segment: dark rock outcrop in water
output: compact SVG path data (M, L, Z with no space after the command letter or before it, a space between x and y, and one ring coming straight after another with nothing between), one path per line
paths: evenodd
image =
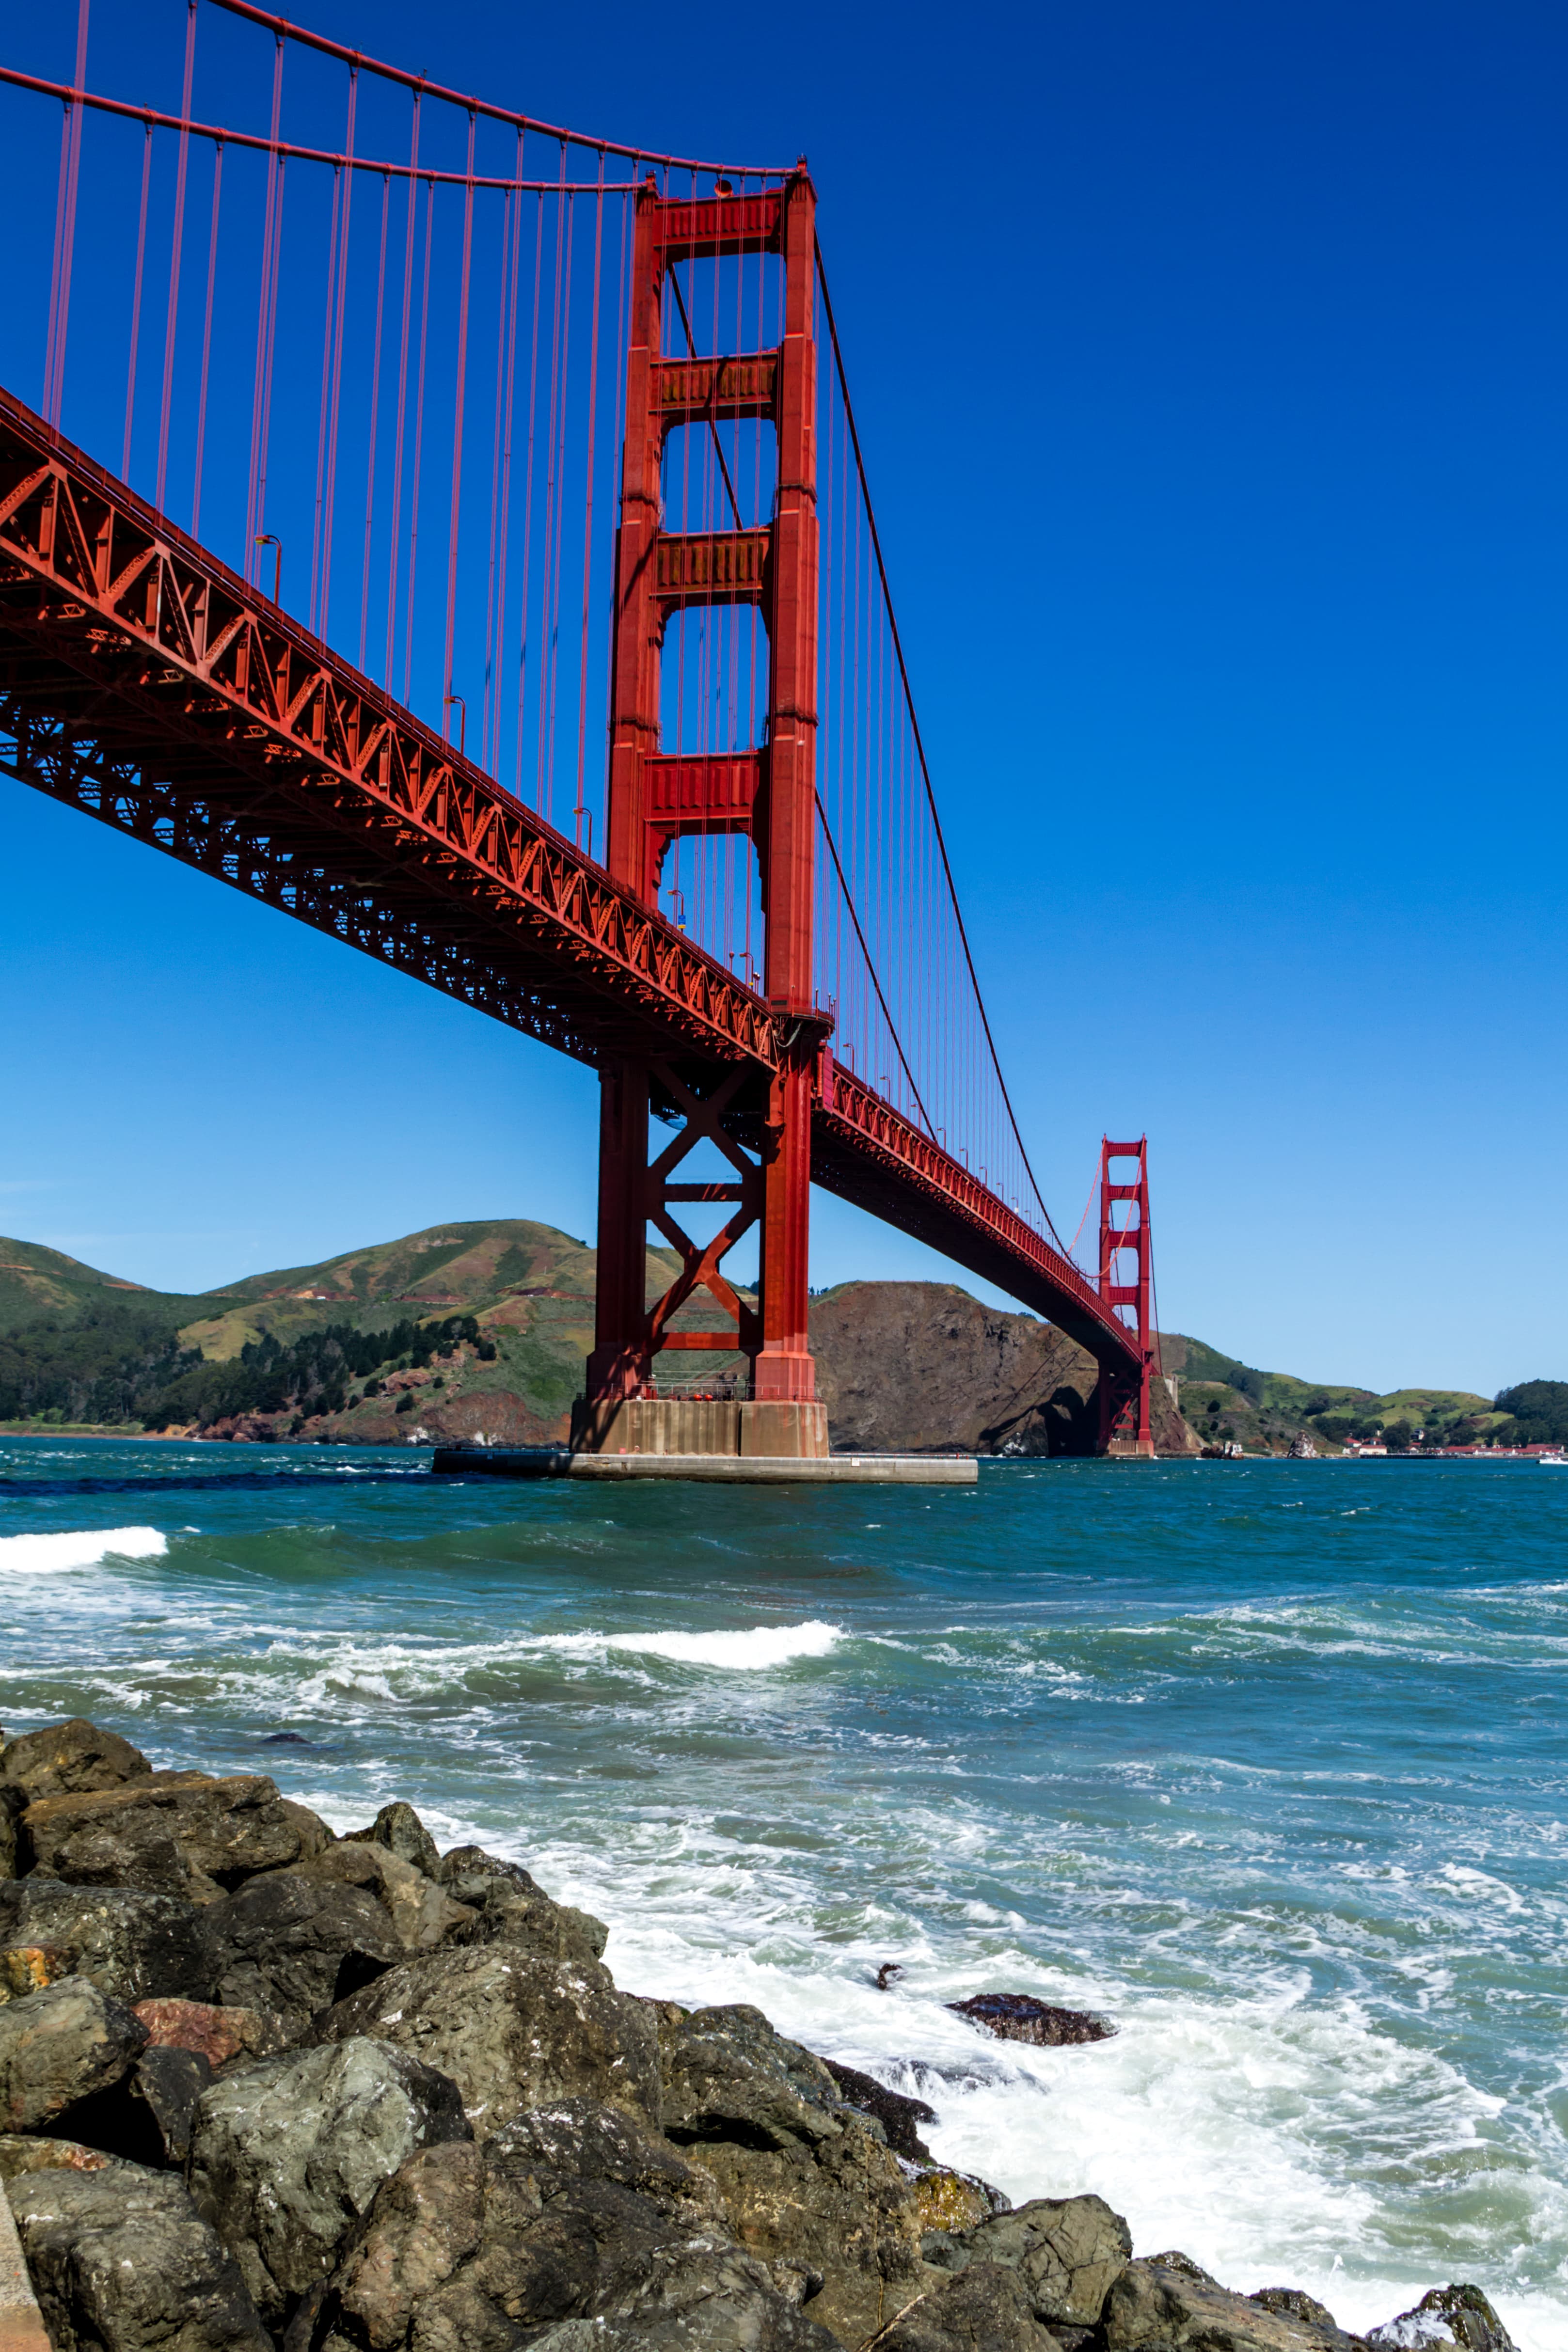
M1037 2198L1014 2210L999 2191L933 2162L921 2131L939 2112L788 2039L744 2003L695 2010L621 1992L602 1963L604 1924L552 1898L521 1867L468 1846L443 1855L405 1803L343 1839L261 1777L160 1773L116 1736L79 1722L28 1735L0 1754L21 1832L0 1885L0 2172L55 2352L1514 2352L1481 2291L1450 2284L1360 2340L1302 2289L1233 2294L1179 2252L1135 2260L1126 2222L1098 2197ZM953 2004L989 2030L1047 2046L1103 2037L1104 2021L1015 1993Z
M1110 2038L1115 2031L1105 2020L1088 2012L1055 2006L1030 1996L1014 1993L983 1993L948 2005L951 2009L1001 2038L1047 2047L1089 2043Z

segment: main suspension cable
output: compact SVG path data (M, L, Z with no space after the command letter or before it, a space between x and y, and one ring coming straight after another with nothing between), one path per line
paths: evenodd
M816 268L842 399L897 664L943 873L980 1019L1007 1116L1032 1192L1052 1237L1068 1255L1043 1199L1019 1127L995 1047L954 882L929 769L877 525L819 240L814 240Z

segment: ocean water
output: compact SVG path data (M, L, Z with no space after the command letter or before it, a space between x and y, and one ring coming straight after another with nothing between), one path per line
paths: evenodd
M752 2000L804 2042L929 2100L935 2152L1023 2197L1095 2189L1129 2216L1139 2252L1180 2246L1234 2286L1305 2285L1354 2328L1392 2316L1434 2283L1472 2279L1490 2293L1526 2352L1568 2352L1568 1474L1525 1464L983 1464L976 1490L617 1488L434 1480L416 1453L43 1440L0 1441L0 1716L8 1732L78 1711L124 1730L161 1765L267 1770L343 1829L395 1794L411 1799L443 1843L478 1837L612 1925L607 1958L626 1988L692 2001ZM1057 2052L994 2042L943 2005L975 1990L1014 1989L1106 2013L1115 2039Z

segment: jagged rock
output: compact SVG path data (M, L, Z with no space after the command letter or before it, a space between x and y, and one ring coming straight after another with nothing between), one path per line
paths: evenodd
M930 2150L918 2136L917 2125L937 2121L936 2112L925 2102L891 2091L873 2078L848 2065L828 2059L823 2061L842 2099L858 2112L872 2116L882 2125L889 2146L906 2159L929 2165L933 2162Z
M68 1885L58 1879L31 1877L0 1887L0 2000L73 1973L86 1977L107 1994L129 2006L153 1994L204 1998L211 1991L211 1960L200 1910L176 1896L126 1888Z
M110 2000L84 1978L70 1978L0 2008L0 2131L37 2131L62 2116L77 2102L110 2088L121 2079L147 2042L146 2030L129 2010Z
M715 2176L733 2236L774 2270L785 2263L821 2276L823 2286L811 2304L813 2316L850 2343L860 2341L921 2290L925 2276L920 2259L921 2218L915 2195L879 2123L848 2108L826 2063L775 2031L755 2008L738 2004L665 2016L659 2031L665 2074L664 2129Z
M273 2054L284 2045L282 2026L274 2013L238 2006L223 2006L181 1999L153 1998L133 2003L134 2012L149 2031L150 2046L173 2048L200 2054L215 2072L237 2057L259 2058Z
M28 1802L46 1797L102 1792L151 1774L149 1760L127 1740L82 1718L74 1718L14 1738L0 1749L0 1780L21 1790Z
M30 1803L21 1819L20 1853L31 1869L41 1875L80 1885L134 1887L211 1903L254 1874L308 1860L331 1843L332 1832L311 1811L281 1797L267 1776L240 1775L219 1779L197 1773L149 1772L123 1787L95 1794L49 1796Z
M538 1891L534 1881L521 1865L493 1855L482 1848L472 1844L450 1850L440 1861L437 1874L454 1898L475 1906L483 1902L490 1882L502 1879L526 1891Z
M731 2004L687 2012L659 2032L664 2075L663 2117L666 2133L676 2141L730 2140L765 2149L813 2144L838 2134L844 2104L837 2082L825 2062L777 2032L762 2012L748 2004Z
M72 2137L126 2162L156 2170L168 2166L183 2166L188 2152L194 2115L200 2097L213 2079L213 2070L205 2058L184 2050L148 2045L114 2085L72 2102L56 2118L57 2125Z
M27 1801L26 1790L0 1782L0 1883L14 1878L17 1866L18 1822Z
M386 1909L361 1887L320 1881L298 1870L261 1875L210 1907L206 1915L216 1992L222 2006L273 2012L289 2040L297 2039L313 2016L373 1981L404 1956Z
M429 1878L437 1879L442 1875L442 1861L436 1843L413 1807L400 1800L383 1806L370 1828L348 1833L348 1842L374 1843L405 1861Z
M1247 2299L1283 2316L1295 2320L1330 2335L1339 2335L1338 2324L1328 2308L1303 2290L1286 2287L1269 2287L1254 2292Z
M921 2292L928 2277L920 2255L921 2223L915 2197L898 2159L870 2123L847 2114L834 2135L811 2144L796 2138L772 2147L707 2138L691 2145L691 2158L713 2174L731 2232L740 2244L774 2269L781 2264L800 2265L824 2282L810 2305L813 2316L849 2344L858 2344Z
M934 2165L918 2173L911 2182L923 2243L926 2233L967 2233L994 2215L1010 2210L1010 2200L1005 2193L976 2178ZM955 2270L964 2266L958 2261L938 2265Z
M1045 2323L1088 2328L1099 2323L1110 2288L1129 2264L1132 2242L1127 2222L1098 2196L1087 2195L1065 2200L1037 2200L986 2220L946 2245L926 2245L926 2259L941 2268L961 2272L971 2263L1000 2264L1017 2273L1028 2294L1035 2315Z
M192 2141L189 2177L196 2204L237 2255L247 2289L264 2320L276 2328L287 2319L300 2298L327 2279L344 2233L368 2210L378 2189L416 2149L470 2137L456 2084L402 2052L362 2037L337 2045L279 2054L212 2086L201 2102Z
M407 1961L317 2020L310 2037L319 2042L361 2033L383 2037L453 2077L477 2136L486 2138L527 2108L561 2098L589 2097L630 2110L657 2124L660 2095L656 2021L647 2005L617 1992L609 1973L594 1961L549 1961L511 1945L497 1944L472 1948L447 1948Z
M1030 2294L1018 2271L993 2262L978 2261L921 2295L871 2339L878 2352L1059 2352L1058 2341L1036 2317Z
M451 1850L439 1864L441 1880L449 1895L475 1910L475 1919L457 1938L468 1942L506 1941L517 1943L546 1958L599 1960L607 1940L607 1927L592 1915L556 1902L545 1894L525 1869L473 1845Z
M1472 2284L1457 2284L1429 2291L1414 2308L1369 2331L1365 2340L1380 2352L1422 2352L1422 2347L1460 2346L1467 2352L1515 2352L1510 2336L1483 2292Z
M1106 2298L1100 2323L1106 2352L1131 2352L1134 2347L1194 2347L1194 2352L1353 2352L1355 2339L1281 2308L1273 2308L1224 2289L1194 2263L1168 2255L1129 2263L1113 2281Z
M642 2278L603 2297L595 2318L568 2320L534 2339L545 2352L842 2352L836 2337L799 2309L792 2295L780 2292L766 2267L733 2246L709 2247L696 2241L689 2245L656 2250Z
M598 1961L609 1937L606 1926L592 1915L552 1900L521 1873L525 1886L510 1878L489 1878L481 1903L468 1908L468 1923L456 1931L453 1940L465 1943L508 1942L549 1959Z
M0 2182L6 2182L26 2173L57 2169L97 2171L121 2161L102 2151L74 2140L29 2135L0 2134Z
M983 1993L946 2006L998 2036L1040 2046L1054 2047L1091 2042L1112 2037L1116 2028L1095 2014L1056 2006L1025 1994Z
M328 2342L366 2352L509 2346L528 2340L540 2326L593 2316L584 2346L601 2346L628 2324L640 2345L668 2324L670 2345L753 2347L755 2352L836 2352L831 2340L795 2314L762 2267L722 2244L711 2184L671 2146L622 2110L571 2100L526 2113L480 2145L434 2148L413 2158L384 2189L308 2326L289 2331L289 2352Z
M317 1883L356 1886L374 1897L386 1912L403 1953L432 1949L471 1925L478 1915L468 1906L456 1902L437 1882L390 1849L369 1840L338 1841L292 1874Z
M245 2290L237 2265L195 2209L184 2187L175 2177L116 2164L93 2172L54 2168L12 2179L7 2190L36 2294L55 2352L271 2352L271 2346Z

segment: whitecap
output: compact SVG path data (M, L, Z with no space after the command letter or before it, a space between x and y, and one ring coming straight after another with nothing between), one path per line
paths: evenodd
M610 1635L605 1639L605 1648L658 1656L677 1663L752 1671L778 1667L798 1657L819 1657L827 1654L842 1637L842 1628L819 1621L806 1621L798 1624L692 1633L674 1630Z
M22 1534L0 1538L0 1573L14 1574L50 1572L93 1566L110 1556L135 1559L163 1556L168 1548L163 1533L146 1526L106 1529Z

